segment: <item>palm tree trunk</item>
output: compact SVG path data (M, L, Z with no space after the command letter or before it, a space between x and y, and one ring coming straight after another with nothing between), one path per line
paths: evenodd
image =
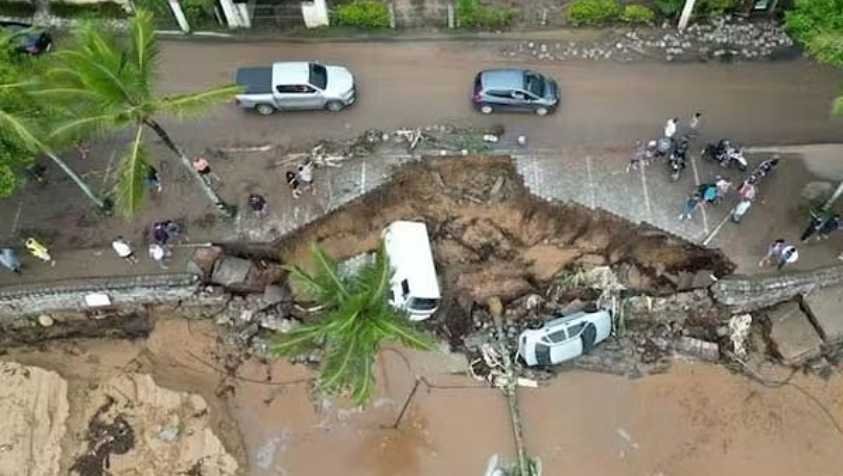
M233 208L222 200L222 199L198 173L194 168L190 159L174 142L162 126L152 119L146 119L143 123L154 130L168 148L178 156L183 165L196 180L204 192L218 210L224 215L229 217L233 217L235 213Z
M51 152L45 152L47 156L67 174L78 186L88 198L96 204L98 208L104 211L108 211L110 207L102 200L97 197L91 190L87 184L60 158Z
M751 311L774 305L793 298L797 295L809 293L814 290L843 284L843 265L833 265L808 271L787 272L779 274L758 275L749 277L737 276L722 279L713 285L710 289L715 300L720 304L728 306L737 311Z

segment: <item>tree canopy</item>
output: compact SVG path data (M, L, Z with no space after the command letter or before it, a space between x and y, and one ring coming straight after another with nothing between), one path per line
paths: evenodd
M381 243L374 260L353 273L340 273L336 262L314 243L312 257L316 271L309 273L296 266L288 268L293 282L306 298L314 300L320 310L316 319L280 336L272 350L278 355L291 356L306 354L319 349L322 353L319 383L321 390L327 394L342 394L350 396L355 403L364 404L374 391L374 362L382 344L386 342L395 342L413 348L432 349L432 340L412 324L403 312L397 310L388 303L388 294L392 269Z

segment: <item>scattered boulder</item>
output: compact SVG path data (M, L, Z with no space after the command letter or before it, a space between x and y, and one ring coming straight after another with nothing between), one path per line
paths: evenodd
M676 343L674 347L677 352L694 357L701 360L711 362L715 362L719 361L720 357L719 347L717 343L709 342L703 340L690 337L681 337Z
M42 314L37 317L37 319L38 323L43 327L49 327L53 326L55 322L54 320L50 315L46 314Z
M292 296L289 290L286 286L282 286L271 284L264 287L263 300L266 305L270 305L292 301Z
M214 267L210 278L212 282L228 287L244 284L249 273L253 267L253 263L245 259L228 256L224 256L217 261Z
M843 310L843 287L838 286L829 288L817 290L808 294L803 297L803 305L806 311L816 325L823 340L827 343L832 345L843 343L843 319L841 319L841 310Z
M223 252L222 248L217 246L211 246L209 247L200 247L195 250L191 259L187 265L187 271L199 275L204 282L210 278L217 260L222 256Z
M820 355L822 340L808 318L802 311L798 303L793 300L779 305L767 311L767 316L770 322L769 339L772 345L773 349L786 365L799 365Z

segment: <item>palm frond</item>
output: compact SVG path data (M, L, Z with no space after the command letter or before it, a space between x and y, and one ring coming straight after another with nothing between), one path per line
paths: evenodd
M433 340L413 326L408 319L380 319L375 322L379 329L391 340L396 340L406 346L423 350L432 350L434 347Z
M180 118L202 114L209 108L220 103L233 99L238 94L242 93L243 87L236 85L228 85L218 87L201 92L166 97L155 102L155 109L160 112L170 114Z
M9 89L16 89L25 88L33 86L37 83L31 80L21 81L13 83L0 84L0 90Z
M33 131L33 126L25 119L6 112L0 109L0 129L10 132L16 143L20 144L24 148L32 152L50 151L46 144L37 138Z
M383 299L388 289L393 272L382 241L375 255L374 261L363 266L356 274L355 284L366 290L368 295L372 301L378 301Z
M129 47L128 56L134 67L137 81L140 87L150 91L155 74L155 68L157 64L158 50L154 27L153 13L143 9L137 9L134 16L130 22L129 30L131 41Z
M90 89L98 94L102 102L108 104L118 104L123 103L138 104L137 94L129 89L129 85L125 78L127 72L123 71L120 63L115 64L113 59L102 56L94 56L89 52L74 50L66 50L54 53L66 67L76 69L78 79ZM94 53L101 48L93 48Z
M284 266L284 269L289 273L291 282L297 290L301 291L305 298L310 299L319 303L324 306L328 306L333 305L333 297L335 293L332 292L332 287L326 287L323 281L318 280L317 277L310 274L297 266Z
M276 340L271 349L275 355L286 356L295 356L310 352L319 346L324 338L323 328L319 323L302 325L285 334L281 334Z
M349 297L349 293L343 280L339 274L335 260L329 256L314 242L311 246L312 257L317 267L316 276L324 278L323 286L327 284L337 291L339 301Z
M120 163L120 179L117 184L116 191L118 211L126 218L130 218L143 202L145 188L144 182L148 169L148 154L143 145L142 138L143 127L139 126L134 140L129 151Z
M78 118L67 121L54 128L50 133L51 140L61 140L70 137L77 137L90 135L104 132L114 127L126 124L129 118L113 113L108 113L100 115Z

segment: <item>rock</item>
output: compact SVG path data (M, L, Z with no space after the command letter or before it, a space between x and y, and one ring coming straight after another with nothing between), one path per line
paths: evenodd
M503 186L505 182L505 178L503 176L499 176L496 180L489 194L491 198L495 198L499 196Z
M241 311L240 316L239 315L240 320L246 322L250 322L252 319L254 314L254 310L248 309Z
M214 268L216 261L222 256L223 252L222 248L215 246L205 247L197 248L194 252L190 262L187 265L187 271L199 275L203 281L208 280Z
M499 297L495 296L491 296L487 301L487 306L491 315L495 318L499 318L503 315L504 307Z
M715 343L704 341L703 340L689 337L681 337L675 345L675 349L679 352L699 359L705 361L716 362L720 359L719 346Z
M289 290L286 286L281 286L272 284L265 286L263 296L263 301L268 305L276 304L282 302L288 302L293 300Z
M590 253L580 256L576 261L577 263L585 267L589 267L602 266L608 263L604 256L597 254Z
M819 331L821 336L826 343L834 345L843 343L843 318L841 318L841 310L843 310L843 287L837 286L818 290L803 296L803 304L806 311L816 325Z
M774 350L786 365L799 365L820 355L820 348L822 341L806 315L802 311L796 302L791 301L777 306L767 312L770 323L769 338Z
M55 322L54 320L50 315L46 314L42 314L37 317L37 322L43 327L49 327L53 326Z
M256 323L252 323L247 326L238 332L237 337L242 343L248 343L259 331L259 325Z
M253 267L253 263L249 260L228 256L218 259L213 269L211 276L211 281L218 284L228 287L245 283L248 275Z
M287 333L298 327L300 324L298 321L275 315L263 315L259 321L260 327L282 333Z
M177 426L176 426L166 428L157 434L158 438L162 440L168 442L174 442L179 435L179 430Z

